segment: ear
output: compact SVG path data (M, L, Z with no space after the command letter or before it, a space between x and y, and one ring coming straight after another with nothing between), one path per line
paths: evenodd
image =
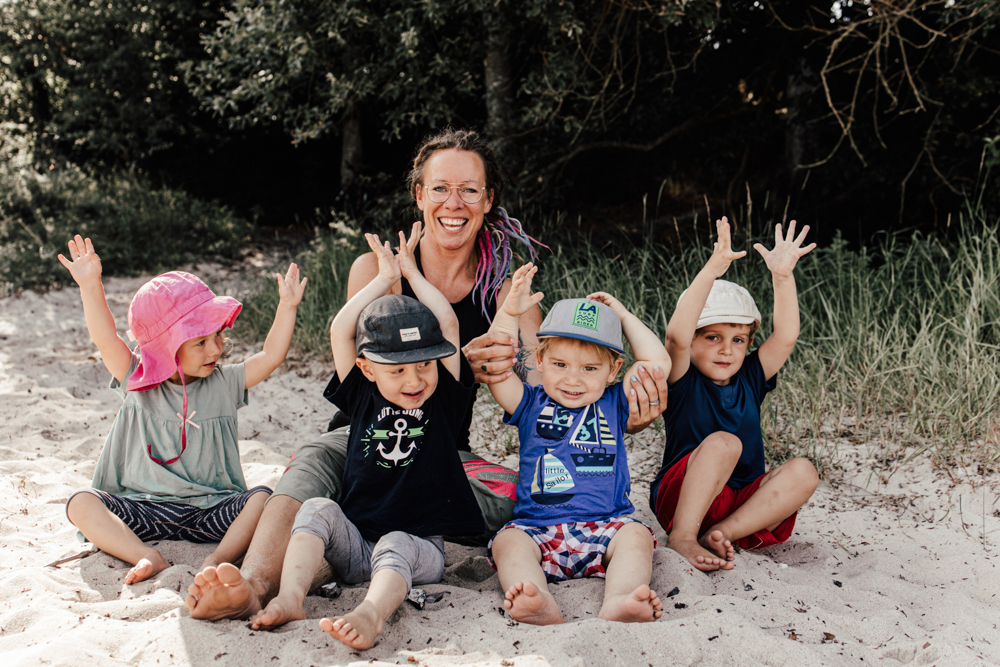
M620 358L612 365L612 369L609 375L608 383L613 383L624 362L624 359Z
M418 184L415 189L416 191L415 195L415 199L418 209L422 211L424 210L426 203L424 196L424 189L422 184Z
M494 197L494 190L489 190L488 195L486 201L484 205L484 214L489 212L491 210Z
M356 364L366 378L371 382L375 382L375 376L371 367L371 362L363 356L356 359Z

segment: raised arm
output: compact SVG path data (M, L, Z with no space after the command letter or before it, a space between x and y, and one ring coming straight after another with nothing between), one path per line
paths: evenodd
M537 309L537 305L544 296L542 293L532 294L530 289L532 280L538 268L529 262L518 269L513 276L511 287L496 315L488 333L509 337L516 340L518 336L520 318L533 308ZM498 382L487 384L497 403L508 413L514 413L521 401L524 389L522 381L517 375L512 374Z
M671 387L685 374L690 366L690 347L697 329L697 323L703 310L715 280L725 274L733 260L746 256L746 251L736 252L732 251L730 227L727 217L716 222L718 239L715 243L713 253L702 270L697 275L680 301L668 325L665 338L665 345L672 363L667 382Z
M419 241L422 223L418 221L413 224L410 237L407 241L403 231L399 232L398 262L402 276L406 278L417 299L431 311L437 319L444 338L455 346L456 353L440 361L457 381L460 376L460 342L459 323L451 304L441 292L424 277L417 267L413 253Z
M388 242L383 245L376 234L366 234L365 237L377 260L379 271L368 283L358 289L336 315L331 325L331 349L333 354L338 377L342 383L354 367L357 358L356 341L356 326L361 312L376 299L388 293L393 284L397 282L401 275L398 260L393 254Z
M244 364L246 388L251 388L265 379L284 361L288 351L294 329L298 304L300 303L307 279L299 280L299 269L295 263L291 263L285 275L275 273L279 291L279 301L272 326L265 340L262 351L251 356Z
M627 394L631 412L638 412L639 397L636 390L642 391L642 383L639 377L641 373L639 369L644 369L649 376L654 377L654 372L659 371L658 375L662 378L668 375L671 367L671 360L664 346L656 335L645 324L614 297L604 292L589 294L587 298L606 304L617 314L622 323L623 331L636 358L636 363L628 369L626 376L627 386L631 388ZM642 428L646 426L662 413L666 406L666 391L656 398L656 402L649 406Z
M773 333L759 348L759 358L766 378L770 379L778 372L792 351L800 333L800 317L797 299L797 290L793 273L798 260L817 246L815 242L803 248L801 245L809 229L807 224L795 238L795 220L789 222L787 236L783 237L781 224L775 225L775 248L769 251L760 243L753 245L764 259L771 273L774 293Z
M90 239L83 239L79 234L67 243L72 262L60 253L57 259L68 269L80 288L86 323L93 342L97 345L104 365L119 382L123 381L131 360L131 351L123 339L118 335L114 318L107 303L101 279L102 271L101 262Z

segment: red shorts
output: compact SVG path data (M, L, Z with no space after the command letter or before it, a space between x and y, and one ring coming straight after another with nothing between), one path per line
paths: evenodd
M660 481L654 505L657 520L669 535L671 529L690 453L672 465ZM765 475L763 475L737 491L726 485L712 503L702 521L699 537L715 525L732 514L748 500L758 489ZM797 511L781 522L773 532L765 528L752 535L734 541L734 545L744 549L755 549L782 543L788 540L794 530Z

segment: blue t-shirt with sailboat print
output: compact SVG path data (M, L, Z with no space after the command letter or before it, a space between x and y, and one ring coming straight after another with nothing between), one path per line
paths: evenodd
M600 521L633 513L634 507L629 498L630 479L623 437L629 413L628 403L622 384L608 386L597 403L581 408L566 408L549 397L541 386L525 384L522 400L512 415L504 415L504 423L518 426L520 442L519 485L513 516L516 523L529 526L546 526L562 523Z

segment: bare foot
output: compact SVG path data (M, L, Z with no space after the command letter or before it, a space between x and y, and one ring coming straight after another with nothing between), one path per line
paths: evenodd
M207 620L217 620L225 618L248 619L261 609L257 593L234 565L223 563L217 568L209 567L198 573L193 584L188 589L189 594L184 602L191 612L192 618Z
M529 581L514 584L505 593L504 605L514 619L520 622L538 625L560 624L564 622L559 608L552 595L547 590L541 591L537 585Z
M165 569L171 567L158 551L152 549L147 556L141 559L129 570L124 579L124 584L129 585L143 581Z
M656 593L645 584L638 587L629 594L605 599L598 617L608 621L628 622L650 622L659 619L662 615L663 605Z
M339 640L351 648L363 650L373 647L376 639L381 632L383 623L374 605L367 601L363 601L360 605L347 615L333 619L322 618L318 626L332 637Z
M269 630L294 620L304 620L306 617L302 603L290 598L283 598L279 596L271 600L266 607L251 618L250 627L254 630Z
M723 533L719 530L714 529L707 532L699 538L699 544L723 559L730 562L734 561L735 557L735 551L730 540L726 539Z
M729 570L735 567L733 562L708 550L700 544L698 540L691 539L689 540L677 539L668 534L667 546L686 558L697 569L702 571Z

